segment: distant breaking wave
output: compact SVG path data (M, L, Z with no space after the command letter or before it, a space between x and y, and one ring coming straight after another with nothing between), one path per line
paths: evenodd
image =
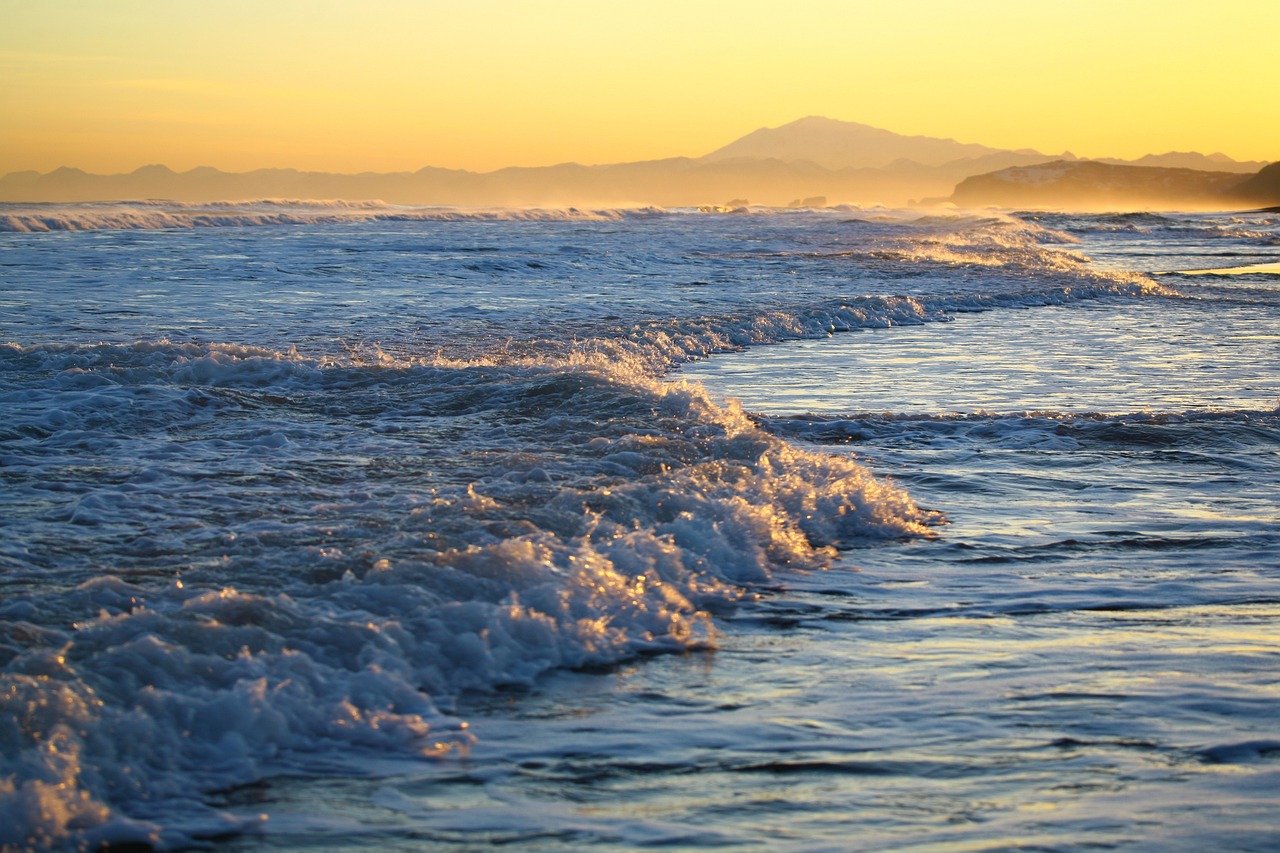
M961 212L923 215L913 211L843 204L825 208L722 207L670 208L648 205L512 207L422 206L400 205L374 200L264 198L207 202L186 202L158 199L71 203L0 203L0 233L31 233L108 230L156 230L201 228L375 223L382 222L591 221L602 222L697 214L789 216L817 213L859 216L846 222L850 225L911 226L921 231L936 230L939 239L953 249L955 240L969 239L948 233L959 227L965 235L1017 232L1040 243L1074 242L1071 236L1034 223L1018 221L996 214L969 215ZM1001 245L974 245L963 260L976 261L982 251Z
M662 215L667 211L657 207L618 208L472 208L395 206L379 201L265 199L241 202L188 203L153 200L69 205L61 204L0 204L0 233L25 233L108 230L152 230L229 227L305 225L369 222L449 221L605 221Z

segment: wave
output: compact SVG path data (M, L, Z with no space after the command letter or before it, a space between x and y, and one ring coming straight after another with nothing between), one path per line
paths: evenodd
M312 225L356 223L458 221L613 221L662 215L667 211L654 207L581 209L577 208L473 208L392 206L378 201L304 200L267 199L248 202L178 203L163 201L125 202L72 205L0 205L0 233L33 233L63 231L190 229L201 228Z
M940 414L871 413L836 415L755 416L773 434L813 443L841 444L878 441L910 441L914 447L948 447L963 439L973 439L1002 448L1072 450L1091 445L1120 445L1128 447L1172 447L1218 453L1228 450L1254 450L1273 446L1280 441L1280 406L1272 410L1199 410L1174 413L1144 412L1121 414L1043 412Z
M699 386L662 380L673 365L723 350L896 324L944 321L957 312L1175 294L1144 277L1095 271L1052 232L1002 217L874 217L865 229L831 222L847 212L785 214L834 224L812 249L828 268L933 275L941 265L961 272L927 295L802 296L793 304L626 322L613 319L521 336L315 349L154 340L127 343L0 344L0 461L7 488L0 498L6 591L0 615L0 845L85 847L131 843L171 846L250 827L209 807L203 794L279 774L360 768L369 757L422 760L466 751L472 734L450 710L460 691L528 683L550 668L610 665L638 655L712 647L714 616L792 571L828 568L842 547L931 535L946 520L852 460L791 443L821 435L820 426L754 421L735 404L715 404ZM224 215L337 217L345 223L406 212L262 202ZM174 216L187 223L225 214L204 208L107 206L92 215ZM496 211L492 216L590 216L594 213ZM607 217L684 215L651 210L598 214ZM423 217L491 214L432 210Z
M1047 262L1065 275L1049 276L1033 255L1012 253L1003 258L1006 266L1020 269L994 287L991 276L978 281L978 287L930 296L860 296L786 308L643 321L622 326L584 326L568 337L452 340L448 347L397 346L374 343L345 344L301 359L296 346L287 352L239 344L157 341L140 341L130 344L0 344L0 362L31 376L59 371L62 381L86 371L122 382L146 382L154 369L163 381L218 384L225 366L232 381L243 381L251 369L262 372L257 381L267 383L316 363L319 367L412 366L451 364L563 364L575 366L594 361L626 365L628 370L651 377L661 376L677 365L718 353L794 340L822 338L856 330L949 321L955 314L1041 307L1101 299L1178 298L1181 292L1141 275L1095 270L1080 260L1059 267L1057 259Z
M738 408L715 405L700 388L660 380L599 355L401 363L387 357L335 365L261 348L157 342L123 346L3 347L3 458L10 518L0 556L10 590L0 605L0 742L0 844L37 847L140 843L169 847L247 827L207 806L201 794L277 774L357 766L371 754L419 760L466 750L471 733L447 711L458 691L527 683L549 668L609 665L636 655L710 647L715 641L711 613L732 605L782 570L827 567L839 548L870 540L925 536L942 520L851 460L802 450L757 428Z
M1072 235L1132 235L1139 237L1154 235L1192 237L1198 240L1243 240L1255 245L1280 245L1280 239L1273 230L1280 224L1280 218L1273 215L1255 214L1179 214L1142 212L1102 214L1022 212L1015 215L1021 219Z

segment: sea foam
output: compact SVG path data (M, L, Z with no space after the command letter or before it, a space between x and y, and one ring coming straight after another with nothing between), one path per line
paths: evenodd
M128 346L5 348L5 358L39 386L33 395L7 388L6 467L15 491L46 507L22 524L3 555L9 565L44 566L42 582L0 607L3 648L8 844L145 840L166 845L228 830L228 819L201 803L200 792L358 759L361 752L426 757L467 748L464 723L438 709L463 690L527 683L551 667L605 666L638 654L712 646L715 632L709 612L728 606L783 567L822 568L844 547L871 539L924 536L939 519L852 461L800 450L760 430L738 408L714 405L697 386L663 383L603 357L581 354L558 361L329 366L258 348L151 343ZM100 472L94 484L49 451L58 445ZM115 567L115 575L98 576L102 560Z
M73 248L104 280L52 282L45 266L21 279L36 317L25 339L0 345L5 531L0 557L9 587L0 608L1 844L72 847L131 842L173 847L256 824L222 815L206 794L284 773L363 772L368 762L446 760L467 750L473 736L453 710L462 692L530 684L549 669L609 666L642 655L714 647L716 617L796 572L830 568L841 549L936 535L944 518L854 460L803 447L766 429L736 404L713 401L699 385L663 379L672 366L722 351L863 329L946 321L959 312L1174 295L1148 278L1095 269L1042 227L998 217L861 214L849 210L758 215L759 245L740 239L740 214L418 211L264 202L228 210L149 204L33 213L8 238L50 267ZM389 222L361 274L312 269L320 250L356 255L368 247L364 231L283 244L274 237L313 231L263 228L250 258L231 226L297 223L362 228ZM658 222L645 268L609 251L622 232ZM183 233L102 235L31 233L35 228L118 227L183 229ZM474 254L514 233L534 249L485 263ZM132 241L144 236L143 252L184 251L171 275L157 258L140 274ZM137 340L95 338L97 324L151 323ZM139 298L134 286L169 274L180 298ZM412 230L425 222L509 230L448 232L451 241ZM334 330L355 310L362 339L347 343ZM694 220L718 234L708 246ZM379 288L364 307L360 289Z
M163 201L102 203L73 205L0 203L0 233L32 233L60 231L137 230L317 225L392 222L510 221L615 221L629 218L661 215L666 212L656 207L613 208L492 208L412 207L372 201L266 199L235 202L187 203Z

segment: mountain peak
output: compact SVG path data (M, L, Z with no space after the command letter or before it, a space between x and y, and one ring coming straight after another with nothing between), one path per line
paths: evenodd
M776 128L761 128L703 157L704 162L740 159L774 159L789 163L807 159L830 170L866 168L882 168L903 158L927 166L936 166L962 159L998 153L1002 150L981 145L960 143L950 139L903 135L869 125L817 116L807 116Z
M780 126L778 130L786 128L862 128L870 130L879 130L871 126L856 122L852 122L816 115L809 115ZM761 128L766 130L769 128Z
M137 168L131 175L141 177L168 177L177 174L167 166L162 164L149 164Z

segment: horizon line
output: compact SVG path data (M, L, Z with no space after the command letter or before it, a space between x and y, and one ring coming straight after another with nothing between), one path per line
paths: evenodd
M1179 156L1193 156L1229 164L1248 165L1260 163L1266 165L1279 160L1241 160L1218 150L1208 153L1195 150L1171 150L1159 153L1153 151L1132 159L1113 156L1078 156L1069 147L1058 154L1048 154L1031 147L999 148L980 143L961 142L952 137L906 134L862 122L811 114L774 126L760 126L703 155L680 155L647 159L587 163L577 160L566 160L538 165L509 164L484 171L473 169L427 164L412 169L339 171L282 165L259 166L237 171L203 163L180 171L162 162L143 163L127 171L95 172L65 163L44 172L37 169L15 169L0 174L0 179L33 174L41 178L61 172L75 172L92 177L113 177L130 176L146 170L163 170L178 176L204 171L230 175L245 175L269 171L346 176L375 175L379 176L412 175L428 170L483 176L511 170L531 170L569 167L596 168L679 161L702 161L761 132L782 130L805 122L821 121L836 125L854 126L892 135L905 140L927 140L965 147L989 148L991 154L1017 154L1025 156L1042 156L1050 159L1112 161L1125 164L1137 164L1143 159ZM808 158L742 157L733 159L756 160L780 160L785 163L802 163ZM884 169L893 164L846 168ZM842 170L813 162L815 166L834 172ZM898 159L930 167L907 156ZM961 157L941 164L957 163L973 157Z

